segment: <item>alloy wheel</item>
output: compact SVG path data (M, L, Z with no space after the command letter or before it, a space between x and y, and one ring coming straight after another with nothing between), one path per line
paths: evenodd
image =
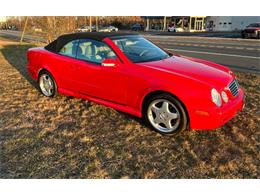
M165 133L169 133L174 131L178 129L180 122L180 113L177 107L172 103L168 100L164 99L157 99L153 101L152 101L148 107L147 112L148 119L154 128L161 132Z
M54 91L54 84L50 76L49 75L44 73L44 74L41 75L39 79L39 85L41 90L44 95L49 97L53 95Z

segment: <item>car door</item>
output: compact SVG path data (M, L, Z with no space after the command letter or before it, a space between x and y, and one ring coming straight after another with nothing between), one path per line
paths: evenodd
M78 65L78 61L76 58L76 54L79 40L72 40L63 46L60 51L58 51L57 55L53 56L55 59L52 60L56 63L53 66L59 74L58 73L59 82L60 80L60 85L59 87L70 91L74 91L75 89L76 81L76 77L75 73L77 72Z
M77 75L77 89L79 93L85 94L89 96L101 99L120 104L126 104L126 78L123 64L119 64L114 67L107 67L101 66L102 60L109 58L118 58L114 52L108 45L103 42L98 41L90 39L80 39L79 42L77 51L78 67L76 75Z

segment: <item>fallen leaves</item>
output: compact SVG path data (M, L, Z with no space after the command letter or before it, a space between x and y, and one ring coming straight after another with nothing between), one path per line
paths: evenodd
M71 97L59 96L51 99L43 97L36 89L25 71L26 59L25 52L31 45L10 45L6 43L0 50L0 162L0 178L7 178L260 178L260 158L259 149L260 133L259 129L260 75L245 73L236 73L240 84L245 90L247 96L245 110L221 128L213 131L186 131L177 136L163 136L145 127L139 119L100 105Z

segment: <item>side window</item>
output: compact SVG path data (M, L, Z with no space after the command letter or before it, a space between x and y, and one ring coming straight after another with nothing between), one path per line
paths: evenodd
M116 55L111 48L107 45L105 43L89 39L80 39L79 42L77 54L77 58L80 59L100 64L104 59L109 58L116 58Z
M65 44L59 52L60 54L72 57L76 57L77 50L78 40L74 40L70 42L66 44Z

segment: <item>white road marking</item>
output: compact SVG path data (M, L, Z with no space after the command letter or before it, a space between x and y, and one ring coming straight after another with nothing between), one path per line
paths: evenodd
M214 44L229 45L247 46L260 47L260 43L257 39L256 42L253 42L249 44L240 43L234 42L235 43L221 42L210 42L200 41L200 43L209 44ZM155 39L151 38L152 41L157 42L166 43L164 42L169 43L169 42L172 43L180 42L185 43L198 43L198 41L194 41L180 40L168 39L167 41L160 39ZM214 41L216 41L215 39Z
M255 59L259 59L260 61L260 57L250 56L237 55L233 54L225 54L221 53L209 52L197 51L187 50L175 49L165 48L166 50L175 51L183 52L194 53L206 54L211 55L227 56L233 57L248 58Z
M178 45L187 46L202 47L217 48L235 49L244 49L254 51L260 51L260 49L258 48L249 48L241 47L231 46L215 45L209 45L199 44L195 44L179 43L180 42L171 43L156 41L154 41L154 43L168 45Z

